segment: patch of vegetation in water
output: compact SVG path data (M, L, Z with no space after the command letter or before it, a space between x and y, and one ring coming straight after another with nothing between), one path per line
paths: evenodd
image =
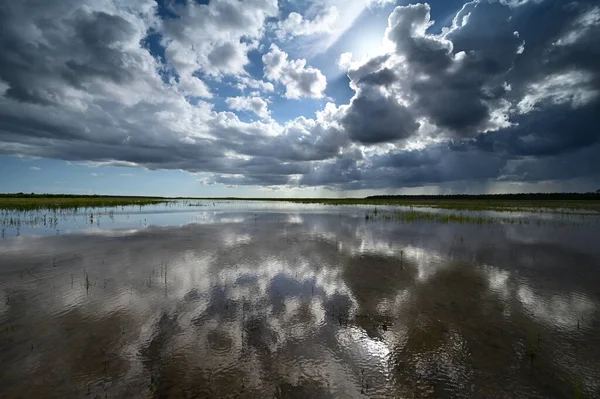
M369 222L390 222L409 223L422 221L442 224L455 223L459 224L486 225L497 223L515 225L526 225L535 224L535 226L552 226L556 227L573 226L578 226L591 223L582 215L565 214L560 219L554 218L545 220L537 218L532 218L533 215L507 217L486 215L482 213L476 213L448 212L444 213L432 212L417 208L405 211L382 210L374 209L365 213L365 220ZM595 218L596 222L600 222L600 219Z
M16 210L21 211L41 209L66 209L89 208L132 206L138 206L153 205L168 202L169 199L158 197L98 196L100 195L64 195L42 194L26 194L18 193L16 194L0 194L0 209Z
M586 214L600 214L600 193L553 193L543 194L509 194L487 195L415 195L393 196L374 196L363 198L237 198L233 197L221 198L202 198L206 200L291 202L300 204L347 205L399 206L407 207L426 207L452 210L475 211L526 212L531 212L565 214L581 213Z
M519 212L560 213L578 213L578 211L585 213L600 213L600 201L529 201L516 200L512 201L474 200L469 199L459 200L437 200L415 199L389 200L381 199L278 199L282 201L310 204L343 205L366 205L389 206L400 206L443 209L452 210L477 211Z
M383 212L376 209L366 213L365 220L370 221L390 221L407 223L421 221L426 221L436 223L455 223L481 225L501 222L513 224L529 224L529 219L522 219L486 216L480 215L473 215L458 213L437 213L422 211Z

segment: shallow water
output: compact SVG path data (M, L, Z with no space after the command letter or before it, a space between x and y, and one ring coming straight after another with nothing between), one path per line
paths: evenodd
M57 213L57 224L25 223L4 226L6 239L0 240L0 397L140 397L282 397L499 398L600 397L600 225L596 222L556 224L443 224L427 221L404 223L365 219L365 208L242 202L201 203L109 210L86 211ZM20 217L33 221L31 213Z

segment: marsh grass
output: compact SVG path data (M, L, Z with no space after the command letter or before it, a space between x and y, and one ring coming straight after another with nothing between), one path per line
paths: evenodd
M452 223L483 225L501 222L511 224L529 224L529 219L520 219L505 217L496 217L480 215L472 215L460 213L438 213L423 211L394 211L383 213L375 209L372 213L366 212L365 220L370 221L399 222L408 223L422 221L426 221L443 224Z
M574 381L574 398L577 399L581 399L583 398L582 394L583 390L583 386L581 377L579 376L575 376Z
M531 364L533 364L536 358L539 356L540 352L541 337L539 332L535 333L530 333L525 343L525 354L529 359Z
M243 204L251 201L276 202L274 201L307 204L362 206L370 204L375 206L365 214L365 221L405 222L427 221L437 223L456 223L482 225L495 223L543 226L551 225L557 227L600 224L600 201L595 200L581 201L561 201L547 200L530 201L514 200L508 201L463 199L459 200L439 199L376 199L244 199L234 200ZM58 225L63 222L89 224L99 228L106 215L114 224L116 211L127 215L127 221L132 206L141 209L145 206L160 204L166 208L216 206L216 202L193 200L138 197L62 196L20 196L0 194L0 234L2 238L21 234L23 228L44 228L53 229L59 235ZM258 216L256 212L250 220L258 226ZM490 215L487 211L504 212L506 216L499 214ZM146 219L140 219L140 226L148 223ZM228 202L221 199L220 203L232 203L231 198ZM541 216L551 213L552 217Z
M52 195L0 194L0 209L20 210L51 209L74 209L81 208L112 207L136 205L142 206L158 204L168 202L168 198L152 197L100 196L94 195L89 196L73 195Z
M89 275L86 271L85 274L85 283L86 293L89 292L89 289L91 285L89 277Z
M497 216L487 215L483 213L473 213L469 211L443 212L445 213L435 212L428 209L418 208L413 208L409 210L396 211L392 208L383 211L376 208L372 211L367 211L365 215L365 221L370 222L389 222L410 223L424 221L433 223L446 224L452 223L478 225L480 226L491 225L497 223L509 225L535 225L536 227L547 226L559 227L572 226L578 226L590 224L590 221L580 216L565 215L559 219L558 218L546 219L536 219L534 214L530 214L511 216Z
M221 198L217 200L226 200L276 202L287 202L303 204L344 205L372 205L380 207L385 206L438 208L439 209L471 211L527 212L570 214L600 214L600 199L593 197L588 198L583 195L577 195L573 198L582 197L582 199L551 199L553 194L549 194L547 199L502 199L492 196L488 199L483 199L479 196L462 196L462 198L442 198L422 196L409 196L398 198L391 197L387 198L378 197L370 198L238 198Z
M520 212L518 211L537 212L566 213L600 213L600 197L595 194L560 193L556 194L510 195L415 196L350 198L188 198L180 197L176 198L124 196L29 194L19 193L15 194L0 194L0 209L11 209L16 210L82 208L127 206L136 205L140 206L174 202L178 202L190 207L216 206L216 201L223 202L240 201L289 202L303 204L348 205L399 206L432 207L441 209L478 211L485 210Z

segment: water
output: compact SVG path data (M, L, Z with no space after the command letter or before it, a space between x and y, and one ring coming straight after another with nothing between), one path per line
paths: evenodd
M430 398L545 398L600 397L600 225L594 218L575 223L535 223L441 224L426 220L407 223L365 220L366 208L246 202L203 202L199 206L180 203L143 208L135 207L93 211L59 212L54 224L34 222L33 214L21 215L20 227L5 223L5 239L0 240L0 398L41 397L72 398L89 397L167 397Z

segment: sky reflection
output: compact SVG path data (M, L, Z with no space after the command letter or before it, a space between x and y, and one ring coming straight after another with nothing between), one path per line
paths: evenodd
M586 393L598 393L598 291L592 282L597 275L598 251L549 228L522 225L519 232L498 226L379 223L368 222L357 213L215 212L203 215L204 223L187 223L175 227L152 225L134 229L94 229L71 235L22 236L0 241L0 290L5 299L0 309L2 343L0 361L11 367L0 379L8 397L41 395L47 380L57 396L74 397L90 392L112 396L185 395L261 397L288 394L303 397L405 397L418 396L457 397L501 395L533 396L571 394L574 375L582 379ZM577 259L577 274L569 265Z

